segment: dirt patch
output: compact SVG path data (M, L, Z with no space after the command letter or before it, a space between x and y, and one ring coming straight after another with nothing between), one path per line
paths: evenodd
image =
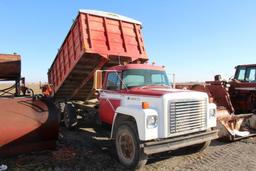
M118 161L116 156L113 142L104 137L105 133L98 131L91 127L81 127L73 132L61 127L60 139L57 143L57 148L53 151L46 151L20 155L15 157L4 159L0 159L0 163L7 164L10 170L88 170L126 170ZM197 171L222 170L256 170L256 150L255 146L256 140L255 138L248 139L232 143L226 143L217 141L213 141L209 148L201 153L190 154L189 150L186 154L181 154L177 151L167 152L150 156L147 165L142 170L150 171L153 170L193 170Z

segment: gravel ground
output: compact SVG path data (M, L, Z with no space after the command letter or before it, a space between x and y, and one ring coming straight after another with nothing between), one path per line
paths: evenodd
M61 128L61 134L60 139L57 143L57 149L54 151L46 151L21 155L6 159L0 159L0 164L6 164L10 170L34 170L56 170L54 171L64 170L126 170L123 166L119 164L116 157L113 143L102 136L104 132L95 132L93 128L80 128L75 131L71 131ZM205 152L190 154L187 150L186 154L179 151L175 151L158 154L150 157L146 166L142 170L150 171L159 170L170 170L181 171L185 170L192 171L201 171L222 170L229 171L229 170L240 171L247 170L256 171L256 149L255 147L256 141L255 137L247 139L232 143L226 143L217 141L213 141L209 148L204 151Z

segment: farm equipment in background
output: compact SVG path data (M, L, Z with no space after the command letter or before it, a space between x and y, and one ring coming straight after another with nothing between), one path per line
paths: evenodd
M187 89L199 91L207 93L210 98L217 106L217 116L219 132L219 137L233 141L252 136L256 135L256 115L254 115L256 111L256 64L252 65L243 65L235 66L236 70L234 78L229 81L222 80L220 75L216 75L213 81L208 81L203 84L186 85L176 84L176 87L182 89Z
M10 156L28 152L36 151L55 148L57 137L58 139L58 133L59 123L58 112L54 105L49 98L41 96L35 96L32 89L27 88L25 85L25 78L21 78L21 59L19 55L0 54L0 82L9 82L15 82L12 86L0 90L0 157L6 156Z
M13 95L18 96L20 92L19 93L19 88L21 77L20 72L21 74L21 59L19 55L14 55L0 54L0 80L5 81L15 81L15 84L2 90L0 90L0 96L9 95ZM15 90L15 92L12 91Z

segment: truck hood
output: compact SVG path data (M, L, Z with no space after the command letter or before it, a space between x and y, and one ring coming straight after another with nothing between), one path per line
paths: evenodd
M155 86L152 86L148 87L143 87L145 88L139 87L129 89L128 93L130 94L143 95L158 96L162 96L166 94L173 93L188 92L192 92L191 90L171 89L173 88L165 87Z

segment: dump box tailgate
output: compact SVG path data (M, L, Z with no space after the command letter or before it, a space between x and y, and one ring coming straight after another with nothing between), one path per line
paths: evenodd
M146 61L147 57L145 50L141 31L142 27L140 22L132 19L115 14L97 11L85 10L80 10L78 15L72 26L61 47L48 73L48 82L54 86L55 94L55 98L60 99L84 99L88 97L92 91L92 78L96 70L101 68L115 65L123 62L123 61L127 62Z

